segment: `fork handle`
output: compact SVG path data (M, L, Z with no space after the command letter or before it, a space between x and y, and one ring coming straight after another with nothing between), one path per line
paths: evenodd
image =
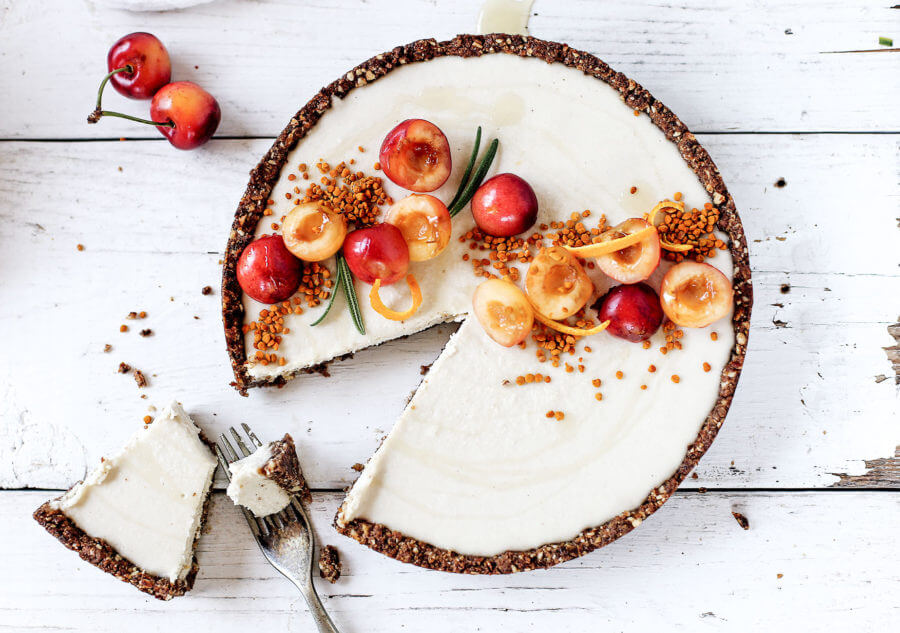
M304 585L295 583L307 603L310 612L316 624L319 633L340 633L323 606L319 597L310 579L309 585Z

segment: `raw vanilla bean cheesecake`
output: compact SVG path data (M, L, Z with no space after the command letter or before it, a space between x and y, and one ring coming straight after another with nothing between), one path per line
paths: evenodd
M282 383L350 353L453 320L462 323L350 491L335 518L338 531L386 555L425 567L466 573L503 573L550 566L599 548L631 530L665 501L708 449L727 413L744 358L752 298L746 240L733 202L712 160L680 120L645 90L592 55L525 36L461 36L446 42L421 40L372 58L322 90L294 116L252 175L232 226L223 273L223 313L228 350L238 390Z
M258 517L263 517L281 511L289 504L292 494L298 493L305 499L310 500L310 493L300 467L294 442L288 433L283 438L260 447L248 456L230 464L230 481L226 492L235 504L245 507Z
M34 517L45 529L89 563L159 599L166 600L183 594L191 588L197 573L194 551L205 515L208 494L217 463L200 431L176 401L160 412L154 421L138 431L118 454L102 460L100 466L59 498L46 502L34 513Z

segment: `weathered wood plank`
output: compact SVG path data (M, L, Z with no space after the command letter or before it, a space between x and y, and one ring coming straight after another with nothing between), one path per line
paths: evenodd
M900 624L895 596L900 589L895 552L900 509L897 493L837 491L810 493L743 494L677 493L656 515L616 544L551 570L497 577L462 576L425 571L387 559L335 534L329 523L341 496L317 493L312 508L320 539L339 548L345 572L337 584L317 583L336 624L344 631L459 630L512 631L548 630L559 626L562 617L572 630L590 630L604 624L612 630L689 630L746 631L754 627L771 630L890 630ZM0 513L7 519L5 567L15 573L0 574L0 628L105 632L175 630L312 630L312 624L297 591L262 559L240 514L222 494L214 495L208 533L201 539L199 555L201 570L194 591L169 603L161 603L94 569L57 544L30 519L29 513L49 495L45 492L0 492ZM750 521L750 530L742 531L730 512L741 511Z
M304 465L314 486L339 489L355 477L349 466L371 455L421 378L419 368L437 357L453 326L445 326L365 353L333 367L333 378L307 377L279 390L256 391L245 400L227 387L230 377L219 324L218 261L247 169L265 149L266 141L217 141L204 153L174 153L163 143L0 143L0 270L0 327L8 334L0 364L0 486L66 487L83 475L87 466L121 445L149 406L178 397L210 433L244 420L269 436L291 431L305 450ZM838 480L832 473L864 474L867 460L891 457L898 442L896 387L876 377L892 372L882 349L893 342L885 328L896 319L896 306L882 298L900 296L896 259L900 246L893 213L900 186L892 175L897 136L777 136L717 135L702 138L718 161L742 211L750 241L756 296L750 351L735 403L720 437L700 465L694 485L712 487L800 487L828 485ZM150 378L145 401L130 376L115 373L121 361L143 370ZM147 321L124 321L131 310L148 310ZM217 288L213 297L200 294L206 284ZM151 338L137 336L144 326L154 330ZM841 177L823 178L836 169ZM783 176L786 187L773 186Z
M312 93L367 57L422 37L447 38L474 30L482 0L443 2L409 0L375 3L362 0L325 0L314 3L216 1L178 12L136 13L112 10L85 0L32 3L0 2L0 85L12 88L0 92L0 138L106 138L156 136L154 130L119 120L106 120L95 126L86 125L110 44L125 33L146 29L162 37L173 56L175 78L197 81L218 97L223 109L222 135L275 135L290 116ZM530 33L593 52L652 91L696 130L863 131L900 130L897 102L896 54L821 54L825 51L877 48L877 36L897 28L898 15L885 2L871 1L850 3L797 0L738 4L724 0L652 3L536 0ZM145 114L146 104L130 102L110 91L106 106ZM35 47L32 40L35 33L53 33L54 46Z

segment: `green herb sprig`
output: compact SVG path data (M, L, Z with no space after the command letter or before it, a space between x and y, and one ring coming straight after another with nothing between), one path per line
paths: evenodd
M476 136L476 142L471 156L458 191L448 208L451 217L455 216L468 204L482 182L496 155L499 144L498 139L493 139L484 154L473 175L472 170L476 160L481 138L481 130L479 126Z
M338 252L336 256L336 265L335 284L328 302L324 311L317 320L310 325L315 326L320 324L324 320L331 310L339 290L342 290L346 298L353 323L360 334L365 335L366 332L361 313L355 287L350 269L342 252Z

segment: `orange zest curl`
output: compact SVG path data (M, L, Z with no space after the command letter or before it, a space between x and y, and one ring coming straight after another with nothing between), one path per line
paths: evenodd
M382 316L390 320L401 321L408 319L414 315L418 310L422 303L422 295L421 290L413 274L407 274L406 281L410 290L412 298L412 306L408 309L402 312L393 310L387 307L382 301L379 294L379 290L381 286L381 279L376 279L369 294L370 302L373 309Z
M590 336L604 331L610 324L610 320L607 320L596 326L589 328L583 328L573 327L552 319L540 313L532 302L530 302L533 310L535 319L547 327L562 333L580 337Z
M650 226L630 234L623 237L579 247L574 247L564 246L568 251L582 258L596 257L618 251L638 243L656 231L655 226Z
M661 210L664 214L666 209L672 209L680 213L684 213L684 203L680 201L663 200L656 205L650 212L647 217L647 222L656 226L656 216ZM660 246L666 250L676 252L687 252L694 247L689 244L675 244L667 241L660 237Z

